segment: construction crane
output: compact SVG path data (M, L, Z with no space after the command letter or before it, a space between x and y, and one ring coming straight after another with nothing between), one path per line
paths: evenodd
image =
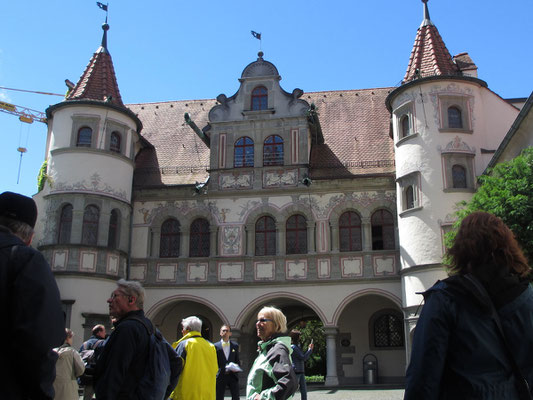
M47 122L46 115L42 112L25 107L19 106L12 104L4 102L0 102L0 111L10 114L18 116L20 121L26 123L32 123L35 121L41 122L46 124Z

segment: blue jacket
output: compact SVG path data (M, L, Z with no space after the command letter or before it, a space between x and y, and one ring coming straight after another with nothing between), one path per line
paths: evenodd
M304 354L302 350L299 345L292 344L291 347L293 351L292 355L292 362L293 368L296 374L303 374L305 371L305 361L307 361L312 353L312 349L309 348Z
M415 330L411 358L406 377L405 399L474 399L495 400L518 399L513 373L495 324L485 305L476 300L476 296L470 291L459 288L449 280L439 282L425 293L426 300ZM502 326L508 342L522 372L531 387L533 386L533 290L529 285L524 285L519 294L510 301L498 308Z

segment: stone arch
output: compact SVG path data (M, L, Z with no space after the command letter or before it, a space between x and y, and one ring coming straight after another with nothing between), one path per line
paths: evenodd
M263 216L267 215L273 217L276 222L279 222L281 217L279 208L269 203L261 203L252 209L245 215L244 220L245 225L255 225L257 219Z
M364 296L369 295L375 295L383 297L391 301L398 307L398 311L402 311L402 302L400 298L393 294L387 291L380 289L374 288L372 289L366 289L351 294L343 299L338 306L334 312L331 325L336 326L338 325L339 319L342 313L345 309L348 304L357 299Z
M279 221L285 223L289 217L296 214L300 214L304 215L308 223L311 222L315 223L316 219L313 213L306 207L302 207L302 205L297 203L292 203L280 210L280 217Z

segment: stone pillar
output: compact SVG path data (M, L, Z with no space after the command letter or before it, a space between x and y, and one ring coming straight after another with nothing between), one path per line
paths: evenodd
M315 238L315 225L316 225L314 221L307 221L307 237L308 249L308 253L316 253Z
M371 251L372 249L372 241L371 222L371 218L369 217L363 217L362 220L362 241L363 251Z
M189 253L190 247L189 249L190 241L190 231L189 227L185 228L180 229L180 247L179 256L182 257L189 257Z
M210 243L210 256L216 256L217 254L217 242L216 240L217 236L218 226L214 225L210 225L209 229L210 239L209 237Z
M325 386L338 386L339 382L337 374L337 367L336 344L336 339L338 332L337 328L333 327L329 327L327 328L323 328L326 336L327 366L327 374L325 380Z
M339 242L339 229L338 220L330 222L331 226L331 248L332 252L339 252L340 243Z
M245 227L246 237L245 254L249 256L253 256L255 253L255 239L254 235L255 229L255 224L246 224Z
M286 253L286 248L285 231L286 225L285 227L285 222L276 222L277 247L277 250L276 254L279 255L285 255Z

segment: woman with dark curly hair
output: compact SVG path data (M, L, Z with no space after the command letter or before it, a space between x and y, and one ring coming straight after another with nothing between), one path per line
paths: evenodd
M451 262L451 277L439 282L424 293L425 305L416 326L410 362L406 376L405 399L532 399L529 387L533 385L533 291L527 278L530 268L513 234L500 218L485 212L473 212L462 221L453 245L447 253Z

